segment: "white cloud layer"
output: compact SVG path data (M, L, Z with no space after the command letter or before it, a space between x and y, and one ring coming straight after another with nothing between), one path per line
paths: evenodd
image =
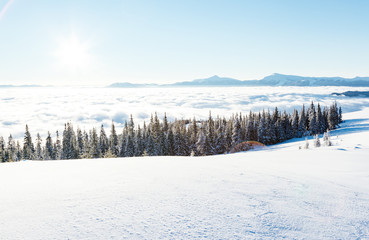
M349 90L369 90L368 88L328 87L231 87L227 88L215 87L212 88L141 88L137 89L87 88L0 88L0 104L1 108L0 123L0 135L6 139L11 134L18 139L22 139L26 124L28 124L33 137L38 133L45 138L48 130L55 136L55 130L63 131L64 123L71 121L75 127L88 130L94 127L99 129L102 123L109 133L110 125L113 119L120 132L125 121L129 119L131 113L136 123L148 122L151 114L157 112L161 119L166 111L169 120L194 117L204 119L208 117L210 110L213 116L229 116L233 113L240 112L247 113L251 110L256 111L264 109L272 109L276 106L282 110L290 111L294 108L300 109L302 104L308 104L312 100L328 106L335 100L342 106L344 112L352 112L369 105L369 98L351 98L340 96L332 96L331 92L341 92Z

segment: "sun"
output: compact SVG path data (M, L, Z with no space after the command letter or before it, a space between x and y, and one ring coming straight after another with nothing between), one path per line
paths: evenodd
M85 68L91 63L92 57L90 53L90 45L88 41L81 41L78 37L74 35L67 36L69 37L59 39L59 45L55 52L59 65L64 68L74 69L78 69Z

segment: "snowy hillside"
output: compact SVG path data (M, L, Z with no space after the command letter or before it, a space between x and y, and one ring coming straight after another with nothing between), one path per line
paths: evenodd
M270 147L267 150L206 157L157 157L36 162L32 161L0 164L0 239L194 239L198 238L225 239L369 239L369 108L362 110L344 115L346 120L341 129L331 132L333 146L298 150L305 142L299 139Z

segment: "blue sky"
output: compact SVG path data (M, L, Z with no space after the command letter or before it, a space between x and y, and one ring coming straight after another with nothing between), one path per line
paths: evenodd
M114 82L136 82L165 83L189 80L217 75L243 79L258 79L273 73L279 73L309 76L341 76L346 77L369 76L369 1L364 0L348 1L336 0L314 1L263 0L257 1L216 0L140 1L94 1L82 0L76 1L20 0L0 1L0 84L89 85L107 85Z

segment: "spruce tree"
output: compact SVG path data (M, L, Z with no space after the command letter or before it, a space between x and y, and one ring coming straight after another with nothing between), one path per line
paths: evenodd
M261 116L258 128L258 140L260 143L267 144L268 140L269 140L267 134L267 123L266 114L264 110Z
M232 138L232 145L233 147L240 143L242 141L241 136L241 125L239 119L236 114L236 116L233 121L233 125Z
M316 114L317 129L317 133L321 134L322 133L324 132L326 128L325 125L324 117L319 103L318 102Z
M84 137L82 132L80 128L78 126L77 131L77 143L79 155L79 158L84 158L86 149L85 148L84 141Z
M48 135L46 139L45 148L45 160L54 160L55 158L54 147L53 142L49 131L48 134Z
M138 125L137 130L135 136L135 152L135 156L142 156L144 152L145 147L144 142L144 141L141 128L140 129L140 125Z
M225 144L226 152L229 152L232 148L232 141L233 127L233 123L232 121L228 121L226 124L225 135Z
M219 123L218 127L216 131L215 149L215 153L218 154L222 154L226 152L225 135L225 133L223 123L222 121L219 121Z
M207 155L211 155L215 154L215 134L215 130L214 121L211 115L211 112L209 112L209 117L206 126L206 149Z
M90 151L89 155L93 158L99 158L101 157L100 153L100 149L98 136L95 128L93 128L90 134L90 144L89 142L90 147Z
M293 133L293 136L298 136L299 134L299 120L298 111L295 109L294 108L292 116L291 125Z
M62 145L60 140L59 133L60 132L56 131L56 141L54 145L55 159L58 160L62 159Z
M63 132L62 147L62 159L77 159L79 156L78 148L75 133L73 129L72 123L68 122L69 123L65 124L65 128Z
M190 148L194 153L194 155L197 155L197 150L196 143L198 139L198 128L197 123L195 117L194 117L191 123L190 128L190 144L191 144Z
M13 162L13 161L17 161L16 151L16 147L15 142L13 139L12 135L10 133L10 136L8 138L8 145L7 149L8 155L8 161Z
M319 126L318 128L317 118L317 114L314 108L312 108L311 110L310 108L309 115L309 133L313 135L317 134L318 132L318 130Z
M102 124L100 129L99 144L99 152L101 157L104 157L107 152L108 152L109 148L109 141L107 137L105 132L104 127Z
M200 156L208 155L209 153L209 142L208 142L206 134L204 134L203 130L200 130L198 140L196 144L197 148L197 151Z
M307 121L306 120L305 109L304 104L300 113L298 126L297 137L300 137L305 136L307 128L306 123Z
M117 134L115 128L114 122L112 122L111 129L111 133L109 139L109 147L111 152L113 156L118 156L119 154L119 143Z
M174 135L171 127L170 127L166 136L166 142L168 151L168 155L170 156L174 156L175 154L175 146Z
M16 161L20 161L21 160L23 155L21 147L19 141L17 141L16 146Z
M5 143L4 139L1 135L0 137L0 162L6 162L7 160L6 154Z
M42 140L39 133L37 133L36 144L35 159L38 160L43 160L42 145Z
M26 125L26 131L24 136L23 149L23 158L26 160L30 160L34 159L34 146L32 140L31 135L28 128L28 125Z

